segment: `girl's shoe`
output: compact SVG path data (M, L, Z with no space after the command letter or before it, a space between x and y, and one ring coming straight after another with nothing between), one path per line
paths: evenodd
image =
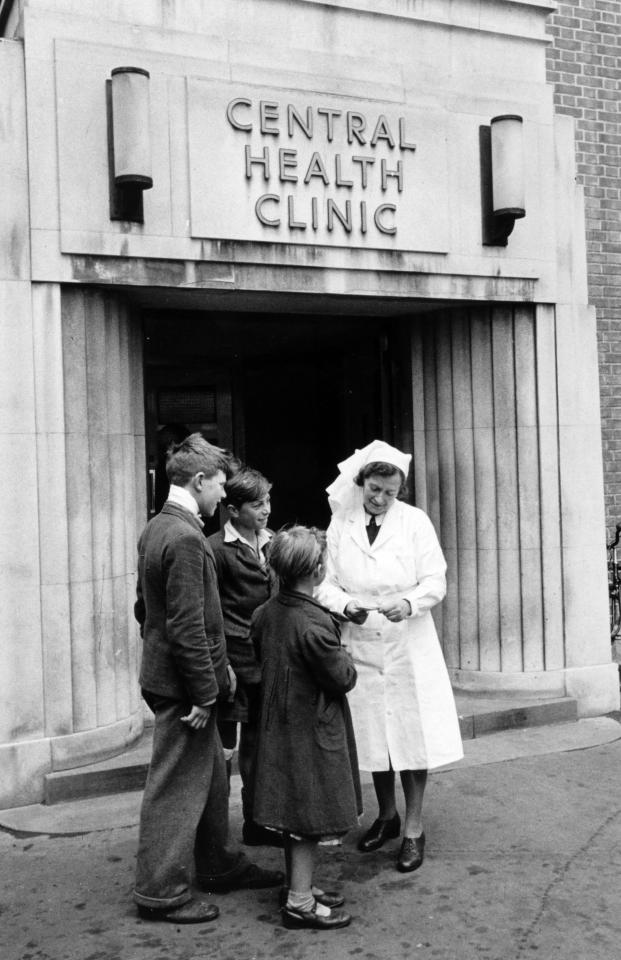
M285 905L281 911L284 926L289 929L320 929L327 930L341 928L349 925L351 921L351 916L343 911L334 909L327 915L317 914L314 908L309 911L299 910Z
M343 906L345 902L345 898L339 893L335 891L324 891L320 894L314 894L315 900L322 905L331 909L337 908ZM279 897L279 906L282 908L286 906L289 891L288 887L284 886L280 888Z

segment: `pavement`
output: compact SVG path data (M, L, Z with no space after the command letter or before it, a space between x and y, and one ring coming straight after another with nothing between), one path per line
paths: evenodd
M213 897L222 912L217 921L194 927L148 922L138 918L131 900L141 791L0 812L0 960L269 960L280 957L295 960L475 960L619 960L621 949L619 894L621 879L621 714L611 716L501 732L465 741L465 760L431 773L425 802L426 856L422 869L406 876L394 870L399 841L392 841L374 854L362 855L354 847L359 831L352 831L341 847L321 849L316 879L328 889L342 889L353 918L350 928L331 932L287 931L281 926L275 890L239 892ZM240 778L233 777L231 801L232 837L241 835ZM282 851L270 848L253 848L249 855L264 866L281 867ZM365 812L361 829L368 828L376 813L370 776L364 775Z

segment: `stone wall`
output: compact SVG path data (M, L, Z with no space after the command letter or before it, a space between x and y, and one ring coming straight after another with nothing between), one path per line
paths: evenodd
M554 85L554 99L557 112L575 117L577 176L584 188L586 213L589 301L596 307L599 354L606 510L607 524L609 531L621 517L621 153L621 127L619 85L621 78L621 48L618 43L621 27L621 7L617 0L583 0L577 3L561 2L548 22L548 32L553 40L547 58L548 78Z

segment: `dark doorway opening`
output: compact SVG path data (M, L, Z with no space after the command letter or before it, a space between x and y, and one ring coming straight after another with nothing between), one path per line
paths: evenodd
M294 521L326 527L330 517L325 488L335 477L337 463L376 437L409 447L411 439L411 393L410 320L360 317L182 312L159 312L145 314L145 366L146 418L150 514L157 511L154 485L158 453L158 436L165 424L180 423L190 431L199 430L211 441L234 451L243 461L263 472L273 482L271 527L275 528Z

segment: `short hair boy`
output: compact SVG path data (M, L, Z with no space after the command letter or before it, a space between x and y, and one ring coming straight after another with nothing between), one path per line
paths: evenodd
M254 796L254 761L258 723L258 712L261 671L252 643L249 638L251 617L255 609L267 600L274 591L275 578L266 560L266 549L273 533L266 527L270 514L270 492L272 484L257 470L244 466L229 479L225 486L225 505L228 517L223 530L208 538L215 557L228 659L238 680L234 701L219 705L218 726L229 764L237 743L239 723L239 769L242 780L243 840L248 845L282 845L280 835L254 824L252 811Z

